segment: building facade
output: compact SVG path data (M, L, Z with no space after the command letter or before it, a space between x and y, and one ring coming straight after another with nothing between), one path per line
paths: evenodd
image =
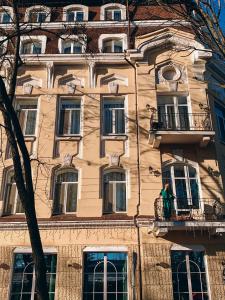
M225 216L223 182L223 143L225 136L225 113L223 101L204 79L205 72L215 73L214 78L217 82L219 74L214 63L207 69L212 56L195 38L186 22L177 19L175 14L154 5L127 5L121 1L116 3L93 1L49 1L47 7L37 1L36 5L23 5L20 9L21 23L38 28L29 34L21 37L20 53L23 64L20 68L17 83L15 105L28 149L31 156L36 209L47 266L50 299L140 300L199 300L225 300ZM3 131L1 152L0 245L0 300L35 299L35 274L26 222L15 184L10 149ZM11 7L3 6L0 13L0 28L11 31L13 14ZM0 71L7 76L10 67L5 64Z

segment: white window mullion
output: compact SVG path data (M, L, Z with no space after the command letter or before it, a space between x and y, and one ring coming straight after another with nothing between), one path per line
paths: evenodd
M36 277L35 272L35 266L33 263L33 270L32 285L31 296L31 300L34 300L35 292L35 284L36 280L35 275Z
M174 171L174 166L172 166L170 171L171 175L172 185L172 189L175 196L174 202L174 206L176 213L178 210L177 205L176 190L175 180Z
M116 134L115 133L115 121L116 123L115 116L115 109L112 109L112 133Z
M16 214L17 201L19 200L17 200L18 196L18 191L16 187L14 202L13 209L13 214ZM14 185L16 185L16 183L12 183L12 187Z
M189 255L186 251L185 259L186 259L187 278L188 280L188 286L189 296L189 300L193 300L192 293L192 289L191 278L190 263L189 259Z
M104 280L103 287L104 291L102 292L104 292L104 296L103 299L106 300L107 300L107 256L104 256Z
M68 130L67 134L69 134L70 136L71 132L71 127L72 113L72 109L70 109L69 112L68 128Z
M111 183L113 184L113 211L116 212L116 182Z
M185 177L186 191L187 189L188 204L191 205L192 205L192 198L191 194L190 181L189 175L188 166L184 166Z
M64 205L63 209L64 213L68 212L66 211L67 205L67 194L68 186L68 182L65 183L63 183L64 189L64 201L63 205Z

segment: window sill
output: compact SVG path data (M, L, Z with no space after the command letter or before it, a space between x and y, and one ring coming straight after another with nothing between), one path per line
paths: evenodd
M128 138L128 136L126 135L109 135L107 136L101 136L101 140L127 140Z
M32 142L36 140L36 136L24 136L25 143L26 142Z
M82 137L81 135L76 135L74 136L56 136L56 141L79 141L83 138Z

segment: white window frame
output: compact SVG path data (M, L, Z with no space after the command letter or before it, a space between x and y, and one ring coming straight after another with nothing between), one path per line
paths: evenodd
M102 136L123 136L127 135L128 125L128 117L127 113L128 109L127 100L127 96L116 97L112 96L113 97L107 96L103 96L101 103L103 104L101 104L102 118L101 116L102 121L101 132ZM123 133L115 133L115 111L113 114L112 126L113 128L112 133L105 134L104 129L104 103L108 102L108 103L112 102L120 101L124 103L124 107L122 108L113 108L112 110L114 111L118 109L119 110L124 110L124 122L125 122L124 126L125 132Z
M176 162L163 166L163 171L164 169L168 169L170 170L172 185L172 189L176 197L176 191L175 178L178 179L179 179L179 177L175 177L174 174L174 166L176 165L180 165L184 166L185 177L180 177L180 179L185 179L186 188L187 194L188 204L190 205L192 204L191 197L190 182L190 178L193 179L195 178L193 177L189 177L188 171L187 170L189 166L195 169L196 171L196 175L195 179L197 179L198 186L199 202L199 210L202 210L200 211L204 212L204 205L202 197L201 180L200 182L199 169L198 164L194 164L189 162L185 163L186 162ZM174 206L176 213L184 211L184 212L189 210L187 209L178 209L177 206L177 202L175 197L174 202ZM191 211L192 209L193 208L189 209ZM198 209L194 209L197 210L198 210Z
M28 247L16 247L13 252L13 265L14 267L15 258L16 254L32 254L32 249ZM57 277L57 272L58 256L58 252L56 248L44 247L46 248L43 248L44 255L54 255L54 253L57 257L56 272L56 273L47 273L50 274L55 274L55 278ZM35 288L36 284L35 279L35 268L33 268L32 277L32 282L31 299L29 300L34 300L35 292ZM10 290L9 297L11 296L12 290L12 282L14 271L14 269L12 269L11 275L10 286ZM56 284L55 287L54 295L56 295ZM25 267L26 268L29 264ZM33 261L32 264L34 264Z
M104 41L109 40L122 40L122 51L123 51L127 50L127 34L123 33L121 34L101 34L99 38L98 43L99 51L104 54L103 50L104 46L103 48ZM105 53L106 54L120 54L124 52L118 53L113 52L111 53Z
M175 244L171 247L170 252L170 253L173 251L186 252L186 253L185 257L187 278L188 284L189 300L193 300L192 293L191 281L190 264L188 266L189 260L189 256L187 260L187 253L190 252L204 252L203 254L203 258L205 270L205 274L207 287L207 295L209 299L210 300L211 300L210 286L209 281L208 271L207 256L205 252L205 247L201 245L183 245Z
M36 116L35 127L34 134L28 135L30 134L25 134L25 130L26 126L23 126L22 131L25 138L28 137L36 137L37 135L38 122L39 112L39 103L38 99L34 98L34 99L17 98L19 99L16 99L16 110L20 110L21 105L26 105L33 104L35 105L36 103L36 109L31 109L32 110L36 110ZM25 123L26 125L28 112L29 109L23 109L26 110L25 117L24 125Z
M80 5L76 4L77 5L69 5L64 7L63 10L63 14L62 21L67 21L67 11L73 10L76 11L82 11L84 15L83 17L83 21L88 21L88 7L84 5Z
M103 209L103 213L105 214L110 213L108 214L113 213L117 214L122 213L127 213L128 207L129 189L128 185L129 183L129 175L128 170L123 169L119 168L113 168L103 171L102 184L103 182L102 188L103 202L104 200L104 184L105 186L104 177L105 175L112 172L123 173L124 173L125 177L125 181L110 181L107 183L111 184L109 183L113 184L113 207L112 212L105 212L104 209ZM125 183L126 191L126 197L125 202L126 210L122 211L117 211L116 208L116 192L115 194L116 188L116 184L119 183ZM104 208L104 202L103 204L103 208Z
M39 35L35 36L21 36L20 51L20 53L22 52L23 43L29 42L33 42L37 41L40 42L41 46L41 53L39 54L32 54L34 53L28 54L22 54L20 55L30 55L35 56L33 55L39 56L37 55L44 54L46 50L46 48L47 36L42 35Z
M106 20L106 10L109 9L120 9L121 11L121 21L126 20L126 6L118 3L107 3L109 4L102 5L100 9L100 20Z
M80 55L84 53L85 53L86 49L87 38L86 35L69 35L71 36L66 35L62 35L60 39L59 37L58 43L58 47L60 54L68 55L69 53L67 54L63 53L63 46L64 42L71 42L73 44L75 42L79 42L81 44L82 48L82 52L80 53L71 53L69 54L76 55ZM72 47L71 48L72 50Z
M81 173L79 168L64 168L60 170L57 170L54 176L54 184L53 197L53 201L55 200L55 196L57 179L58 175L72 171L73 173L77 172L78 180L73 182L61 182L60 181L61 187L63 183L64 195L64 200L62 212L61 214L69 214L67 215L76 214L77 212L78 205L78 201L80 198L80 173ZM77 192L76 207L76 211L72 212L67 212L66 210L68 186L68 184L76 184L77 186ZM54 204L53 202L53 206L54 208ZM54 214L54 211L53 212Z
M69 98L61 98L59 99L58 112L57 132L57 136L62 137L67 136L71 137L72 136L80 136L82 135L83 113L83 105L82 98L73 98L67 97ZM76 134L66 133L68 134L60 134L60 118L62 103L73 102L73 101L81 103L80 104L80 108L70 108L68 109L69 111L74 110L79 110L80 112L80 132ZM70 127L68 128L71 128L71 111L70 114Z
M9 6L2 6L0 12L0 24L8 24L12 23L13 19L13 8ZM3 14L6 14L4 13L9 14L10 18L10 22L4 23L3 22Z
M50 22L51 16L51 8L43 5L34 5L36 6L32 6L26 9L26 12L24 18L24 22L29 22L30 13L33 11L41 11L46 12L46 17L45 22L42 23Z
M5 211L5 203L8 202L9 199L6 199L7 195L7 186L9 183L9 178L10 180L13 175L14 177L14 171L11 167L10 169L6 170L5 176L4 189L3 198L4 200L2 214L4 215L8 215ZM24 215L24 212L16 212L17 205L18 199L18 191L16 186L16 182L10 183L12 185L10 186L15 186L15 198L13 200L13 207L11 212L10 215ZM8 196L10 196L9 194Z
M126 254L127 276L126 278L127 282L127 300L129 300L130 299L129 294L129 286L130 278L129 269L129 258L128 251L127 247L119 246L109 246L103 247L99 246L101 247L85 247L84 251L83 249L83 254L95 252L103 252L110 253L108 252L122 253ZM103 299L106 300L107 300L107 282L108 284L107 277L107 258L104 254L104 273L103 292ZM84 254L83 257L83 266L85 266L84 256ZM83 289L85 288L82 288L82 295L83 293Z
M168 96L173 98L173 103L169 104L158 104L158 100L157 102L157 106L160 107L164 107L165 109L165 115L167 119L166 121L168 125L168 118L169 114L168 111L168 107L173 107L174 109L174 118L176 129L174 130L179 130L180 128L179 112L179 107L187 107L187 111L189 123L189 129L186 130L192 130L193 126L194 128L193 124L190 101L190 99L188 96L184 95L168 95ZM186 104L179 104L179 97L186 97ZM166 95L158 95L158 98L162 97L166 98ZM168 129L169 131L169 128Z

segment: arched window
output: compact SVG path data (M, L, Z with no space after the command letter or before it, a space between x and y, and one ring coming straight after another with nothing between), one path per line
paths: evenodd
M2 6L0 9L0 23L4 24L12 22L13 15L13 11L12 7L6 6Z
M24 213L24 212L21 201L20 200L17 189L14 177L14 172L13 170L9 170L6 174L5 190L4 197L4 203L3 214L6 215L17 214Z
M199 209L200 200L199 193L199 185L197 173L196 169L192 166L187 164L179 163L174 163L163 168L163 183L170 183L173 193L175 196L175 201L174 203L177 214L184 214L192 209Z
M41 42L37 41L25 41L22 43L21 50L21 54L41 54Z
M119 170L121 169L115 170L110 170L105 172L103 176L103 209L104 213L121 212L125 212L126 210L126 176L124 170Z
M69 5L63 8L63 21L72 22L77 22L88 21L88 7L83 5L79 5L78 4L74 5Z
M61 170L56 173L55 180L54 192L53 207L53 214L72 213L76 212L77 208L77 204L78 184L78 171L74 169L68 169L64 170Z

